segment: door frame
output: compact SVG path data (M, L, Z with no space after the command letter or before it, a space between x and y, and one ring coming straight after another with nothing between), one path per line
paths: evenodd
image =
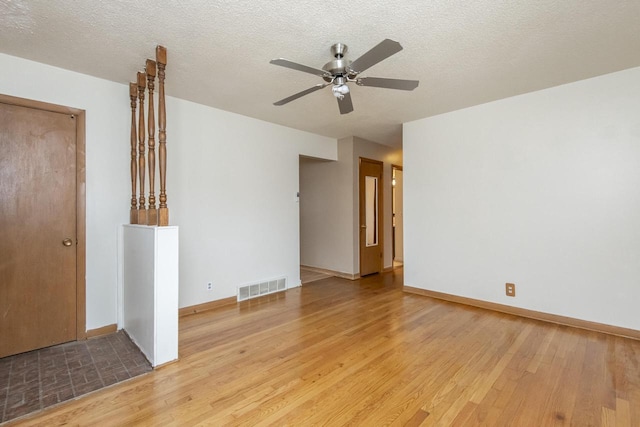
M76 234L77 238L76 253L76 340L86 339L86 219L86 168L85 145L86 123L85 110L6 95L0 93L0 102L16 106L72 115L76 115Z
M361 177L361 166L364 161L372 164L380 165L381 171L380 182L377 189L378 193L378 242L381 255L379 261L378 273L382 273L384 270L384 235L385 231L384 220L384 162L359 156L358 167L358 236L359 274L362 278L362 253L361 249L362 235L361 226L363 222L363 218L364 212L362 211L360 179Z

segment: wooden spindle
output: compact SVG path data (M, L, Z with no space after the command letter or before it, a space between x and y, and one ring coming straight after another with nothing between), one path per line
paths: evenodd
M132 194L131 198L130 219L131 224L138 224L137 195L136 189L137 183L137 146L136 116L137 94L137 83L130 83L131 118L131 134L130 138L131 150L131 162L130 166L131 172L131 184Z
M154 187L156 170L155 163L155 129L154 106L154 82L156 75L156 62L147 58L145 68L146 72L148 93L148 163L149 185L149 196L148 200L149 204L147 212L148 225L158 225L158 212L156 208L155 188Z
M138 144L139 154L138 158L139 162L139 172L140 192L138 208L138 224L147 224L147 215L144 192L145 190L145 171L146 167L145 162L145 131L144 108L144 104L146 81L145 74L138 71L137 76L138 95L139 103L139 117L138 134L139 146Z
M158 71L159 92L158 119L159 153L159 176L160 180L159 209L158 225L165 226L169 225L169 213L167 205L166 184L166 162L167 158L166 147L166 120L165 97L164 89L165 71L167 60L166 48L162 46L156 46L156 60Z

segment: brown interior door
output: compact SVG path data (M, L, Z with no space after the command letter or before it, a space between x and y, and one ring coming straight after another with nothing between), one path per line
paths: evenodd
M382 207L382 179L383 163L378 161L360 158L359 167L359 207L360 229L360 276L382 272L383 250L382 240L383 234Z
M72 115L0 103L0 357L19 353L76 339L76 120Z

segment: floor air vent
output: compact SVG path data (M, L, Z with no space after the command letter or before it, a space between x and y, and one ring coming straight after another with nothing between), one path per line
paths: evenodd
M238 289L237 300L241 301L269 294L286 290L286 278L280 278L267 281L237 287Z

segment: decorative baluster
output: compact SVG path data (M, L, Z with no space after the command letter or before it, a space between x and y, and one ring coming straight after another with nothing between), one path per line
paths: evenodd
M147 213L148 219L148 225L158 225L158 213L156 207L155 189L154 187L156 171L155 162L155 129L154 106L154 82L156 74L156 62L147 58L145 68L146 72L148 93L148 163L149 185L149 196L148 200L149 204Z
M130 224L138 224L137 195L136 189L137 181L137 152L136 148L137 142L136 121L137 83L130 83L131 118L131 134L130 138L131 150L131 162L130 166L131 172L131 184L132 190L130 214Z
M145 162L145 132L144 109L145 88L146 84L145 74L138 71L137 76L138 95L139 103L139 123L138 127L139 153L139 167L140 189L138 212L138 224L147 224L147 215L144 191L145 193L145 171L146 167Z
M159 150L159 170L160 186L159 203L159 213L158 224L161 226L167 226L169 223L169 211L167 206L166 183L166 162L167 158L166 147L166 121L165 98L164 90L165 70L167 59L166 48L162 46L156 46L156 61L158 70L159 92L158 120Z

